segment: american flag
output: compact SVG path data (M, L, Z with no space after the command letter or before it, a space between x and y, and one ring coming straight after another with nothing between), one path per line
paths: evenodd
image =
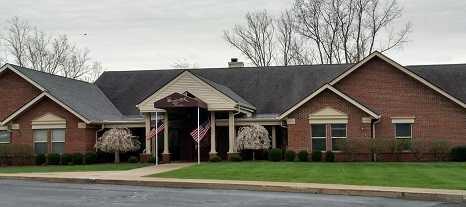
M199 129L199 137L201 142L202 140L205 136L209 130L210 128L210 121L208 120L199 126L199 128L194 129L190 134L194 140L194 141L199 142L197 133Z
M157 131L155 127L151 130L148 138L146 139L150 139L155 137L157 135L155 134L160 134L164 129L164 123L162 123L157 127Z

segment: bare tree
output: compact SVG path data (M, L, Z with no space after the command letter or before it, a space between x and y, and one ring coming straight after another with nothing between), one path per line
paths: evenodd
M197 63L193 63L189 61L185 58L180 58L182 59L177 59L171 66L172 68L177 69L184 69L195 68L199 68L199 67Z
M237 149L241 150L248 149L253 150L266 149L270 148L271 144L270 138L269 137L268 132L263 126L255 124L249 126L241 127L238 132L236 145ZM255 151L253 151L253 161L255 158Z
M92 65L89 69L89 70L84 77L83 80L88 82L93 83L98 79L103 72L104 71L103 67L101 63L97 61L94 61Z
M237 49L251 61L254 65L259 67L268 66L272 64L274 49L275 51L274 42L274 34L275 30L272 17L265 11L253 12L247 13L245 17L247 22L246 26L240 25L236 25L229 31L224 31L224 37L227 42Z
M5 45L9 54L14 60L15 63L21 66L33 68L33 69L74 79L86 79L92 71L93 67L90 61L89 53L89 49L79 49L74 43L70 42L66 35L59 35L55 37L47 35L45 32L41 31L36 27L32 27L27 21L20 20L17 16L7 21L8 26L6 30L6 33L2 38L6 44Z
M95 145L96 148L105 152L114 153L115 158L114 160L115 164L120 162L120 152L126 152L135 151L139 149L141 144L136 138L137 137L132 136L130 131L126 128L112 128L104 133L97 141Z

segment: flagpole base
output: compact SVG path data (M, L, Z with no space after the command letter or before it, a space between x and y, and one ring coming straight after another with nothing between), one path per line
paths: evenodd
M171 154L169 153L164 153L163 152L162 157L161 163L170 163L171 159Z

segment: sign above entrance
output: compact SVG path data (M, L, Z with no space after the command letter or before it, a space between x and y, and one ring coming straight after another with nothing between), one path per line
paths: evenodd
M195 98L185 95L178 93L174 93L164 98L154 102L154 107L157 108L161 109L176 108L183 108L194 107L207 108L207 104L197 98Z

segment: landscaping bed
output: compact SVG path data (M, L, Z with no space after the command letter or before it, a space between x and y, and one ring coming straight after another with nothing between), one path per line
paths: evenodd
M122 171L127 170L134 169L150 165L146 163L125 163L115 164L102 164L80 165L59 165L37 166L18 166L4 167L0 167L0 173L37 173L58 172L74 172L97 171Z
M391 162L338 163L310 162L280 162L258 161L249 161L245 162L230 162L208 163L188 167L164 173L152 175L154 177L174 178L197 179L242 180L253 181L273 181L292 182L315 183L340 184L382 186L454 189L466 190L466 163L456 162L403 163Z

